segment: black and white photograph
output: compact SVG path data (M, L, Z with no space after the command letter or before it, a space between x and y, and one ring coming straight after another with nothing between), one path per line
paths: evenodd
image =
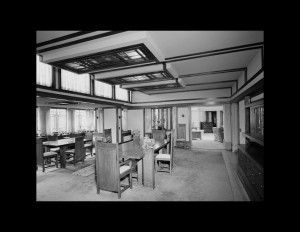
M264 201L264 30L130 30L90 31L36 30L36 202L128 202L243 202Z

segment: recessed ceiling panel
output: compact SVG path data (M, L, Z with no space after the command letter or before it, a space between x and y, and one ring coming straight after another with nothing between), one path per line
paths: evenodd
M128 66L146 63L155 62L159 62L156 58L147 47L143 44L139 44L137 45L129 46L117 49L114 49L109 51L101 52L75 58L62 60L55 62L49 63L50 65L78 74L82 74L94 71L99 71L104 69L120 67Z

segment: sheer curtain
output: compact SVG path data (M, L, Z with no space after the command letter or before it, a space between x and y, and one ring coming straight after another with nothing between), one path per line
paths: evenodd
M87 130L93 130L95 126L94 123L94 115L95 111L93 110L86 110L86 120Z
M112 86L108 84L95 80L95 95L100 96L106 97L108 98L112 98Z
M127 131L127 109L122 109L122 129L125 131Z
M36 59L36 84L37 84L45 86L52 86L52 66L50 65L45 64L39 61L39 57L37 54Z
M115 85L116 97L116 99L126 101L128 101L128 90L123 89L118 86L120 85Z
M61 85L62 89L78 92L90 94L90 79L89 74L83 74L79 75L68 71L62 70L61 71Z
M51 134L51 120L50 111L50 107L46 106L40 106L39 109L39 121L41 133L42 134L46 135Z
M75 132L75 109L68 108L67 111L67 131L70 132Z

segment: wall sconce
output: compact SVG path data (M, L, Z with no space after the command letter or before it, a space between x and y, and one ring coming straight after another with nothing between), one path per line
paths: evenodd
M121 116L119 116L119 119L121 119Z
M182 114L182 117L184 117L184 114Z

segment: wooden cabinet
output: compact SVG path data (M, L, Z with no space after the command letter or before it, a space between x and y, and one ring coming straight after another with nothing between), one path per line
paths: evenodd
M251 200L256 201L264 201L264 103L263 99L255 102L250 103L249 101L250 97L245 97L245 134L246 144L238 144L238 163L237 172L245 188L248 193Z

